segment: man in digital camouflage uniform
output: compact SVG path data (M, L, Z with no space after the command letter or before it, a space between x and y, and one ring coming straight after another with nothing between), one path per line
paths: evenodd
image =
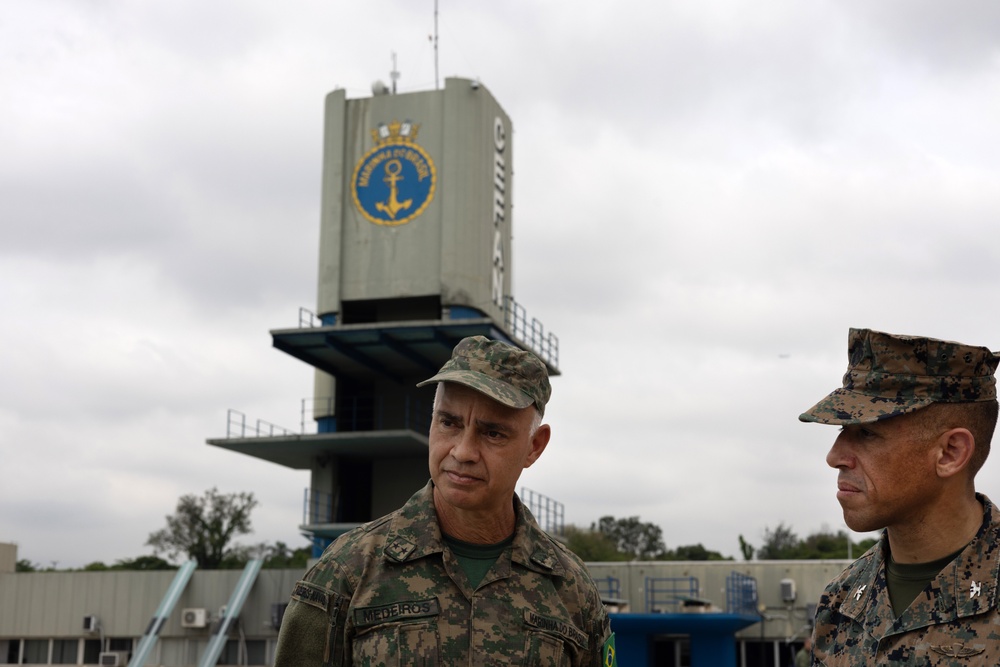
M295 587L278 636L276 667L327 665L555 665L592 666L615 662L608 615L582 561L542 530L513 492L521 471L536 462L548 443L551 428L540 421L551 392L546 367L536 356L503 343L479 336L462 339L438 374L418 385L437 383L429 442L430 482L400 509L339 537Z
M837 496L849 528L862 532L884 529L881 540L826 587L818 605L813 635L814 665L992 666L1000 664L1000 616L997 586L1000 563L1000 513L986 497L975 492L974 477L986 459L997 418L995 371L1000 358L988 349L923 337L898 336L869 330L849 330L849 367L839 388L799 417L803 420L843 426L827 456L827 463L839 471Z

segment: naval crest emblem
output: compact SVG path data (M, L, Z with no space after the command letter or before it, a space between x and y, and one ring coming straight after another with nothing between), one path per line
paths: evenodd
M424 149L415 142L420 126L407 121L401 122L394 120L387 124L383 123L370 132L375 145L356 164L351 182L351 195L356 206L363 216L371 222L379 225L398 226L410 222L424 212L433 198L436 186L437 175L433 161Z

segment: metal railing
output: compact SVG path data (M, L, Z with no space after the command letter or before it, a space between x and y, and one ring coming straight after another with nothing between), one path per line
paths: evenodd
M226 438L246 438L284 436L302 434L314 434L319 431L314 416L318 418L327 417L336 419L336 431L341 432L358 432L384 430L388 428L408 429L424 435L429 433L431 418L431 402L415 399L408 396L404 401L402 416L394 414L387 419L381 398L367 398L341 399L338 406L334 406L335 398L306 398L301 400L301 419L299 432L285 428L264 420L249 421L243 412L233 409L227 409Z
M700 588L698 579L694 577L668 577L664 578L652 577L646 577L644 583L644 591L645 611L648 613L663 612L665 608L669 608L674 612L680 611L680 607L685 600L698 597Z
M534 317L528 320L525 308L516 302L513 297L507 296L504 300L504 326L515 337L528 345L530 349L544 361L558 368L559 358L559 340L553 333L546 334L542 323Z
M520 494L521 501L527 507L543 530L553 535L564 536L565 532L564 518L565 514L564 504L544 495L522 486Z
M525 344L544 361L557 368L559 363L559 338L552 333L546 333L543 324L536 318L528 318L526 309L511 296L505 296L504 301L504 328L516 338ZM323 326L323 322L315 313L304 307L299 307L298 328L313 328Z
M726 579L726 587L727 613L750 616L759 616L760 612L759 607L757 582L756 578L733 571Z
M335 516L334 495L330 493L319 492L306 488L304 492L303 523L305 525L327 523L333 522Z
M294 435L293 431L259 419L248 424L246 414L230 408L227 412L227 421L226 438L266 437Z
M313 328L322 326L322 321L313 312L306 308L300 306L299 311L299 321L298 328Z
M429 433L432 410L432 402L405 395L402 408L402 414L394 413L387 415L382 397L363 397L341 398L338 403L336 397L322 397L304 398L301 402L301 418L300 425L302 433L317 433L317 419L336 419L336 432L356 432L384 430L388 428L399 428L411 430L425 435Z

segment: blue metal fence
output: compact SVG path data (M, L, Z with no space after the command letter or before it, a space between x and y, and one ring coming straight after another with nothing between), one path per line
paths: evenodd
M759 616L759 602L756 578L736 572L732 572L726 579L726 589L727 613L749 616Z
M680 606L686 599L697 598L699 594L699 580L695 577L646 577L644 583L645 612L650 613L669 611L673 613L680 611Z
M610 575L594 580L599 592L603 598L608 598L617 600L622 599L621 588L621 583L619 579Z

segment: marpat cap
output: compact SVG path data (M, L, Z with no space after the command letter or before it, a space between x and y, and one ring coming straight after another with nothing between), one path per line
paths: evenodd
M843 387L834 391L799 417L800 421L842 425L874 422L910 412L937 402L958 403L997 400L996 381L994 376L1000 357L987 348L925 337L896 335L865 329L851 328L849 334L849 366L843 378Z

